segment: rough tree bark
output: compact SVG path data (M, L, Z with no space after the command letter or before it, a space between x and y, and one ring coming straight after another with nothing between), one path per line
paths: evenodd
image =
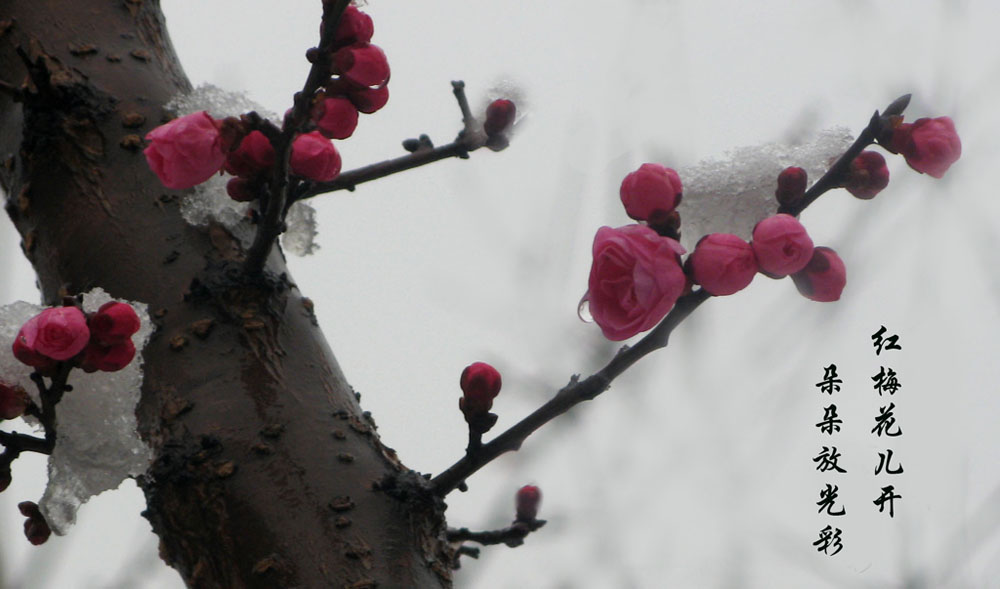
M451 585L442 506L428 499L421 479L402 466L392 450L382 445L318 328L308 299L299 294L277 249L270 255L265 280L246 280L240 270L241 246L223 227L201 231L185 224L178 211L179 194L164 189L145 165L140 138L165 119L164 102L190 86L170 44L157 0L6 0L0 9L0 80L22 90L0 92L0 184L8 196L6 208L23 239L22 248L36 270L44 302L55 305L62 296L101 287L115 297L148 303L158 328L143 354L145 377L138 414L141 432L158 456L141 484L148 501L146 516L161 539L161 553L191 587L441 587Z

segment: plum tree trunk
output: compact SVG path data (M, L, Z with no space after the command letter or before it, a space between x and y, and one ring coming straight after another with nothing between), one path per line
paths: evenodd
M444 541L443 505L429 498L422 479L406 469L380 441L317 326L309 301L298 292L277 249L271 254L264 279L248 279L241 271L241 244L221 226L202 231L186 224L179 214L179 193L165 189L148 169L141 151L143 135L165 120L164 102L190 86L171 46L156 0L7 0L0 5L0 80L8 85L0 94L0 184L7 195L6 209L22 237L22 249L36 270L44 301L53 305L63 296L101 287L115 297L148 303L158 329L142 354L145 376L138 414L141 434L155 450L156 460L140 482L149 504L145 514L161 540L161 553L191 587L450 587L450 549Z

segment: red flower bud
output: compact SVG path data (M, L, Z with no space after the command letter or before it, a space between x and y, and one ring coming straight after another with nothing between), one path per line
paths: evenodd
M244 177L251 177L269 168L275 164L276 156L273 146L263 133L255 130L247 134L240 143L238 148L228 154L225 164L225 171L233 175Z
M825 247L816 247L810 261L803 270L791 276L800 293L807 298L820 302L830 302L838 300L846 283L846 268L843 262L833 249Z
M502 134L513 125L516 114L516 106L511 100L503 99L497 99L490 103L486 110L486 115L484 125L484 130L489 137L491 137Z
M319 132L316 131L300 135L294 139L289 163L292 173L319 182L330 182L339 175L341 167L341 160L339 154L331 141L322 136Z
M775 192L775 196L778 202L783 205L792 204L803 196L806 190L807 182L807 173L802 167L788 167L779 174L777 182L778 186Z
M7 420L17 418L23 414L30 402L30 398L24 389L18 385L14 384L10 384L0 381L0 420Z
M620 198L629 217L641 221L647 221L652 225L661 225L680 202L682 194L682 185L678 174L674 170L655 163L648 163L640 166L638 170L629 174L624 178L620 187Z
M101 306L96 313L90 316L88 323L92 338L96 340L103 345L113 345L129 338L141 328L141 322L135 311L129 304L112 301Z
M347 96L360 113L371 114L381 109L387 102L389 98L389 94L388 85L377 88L365 88L350 91Z
M319 132L329 139L346 139L352 135L358 123L358 110L349 99L342 97L326 98L314 105L311 114Z
M952 120L948 117L922 118L911 124L904 123L897 126L892 135L891 144L892 150L902 154L910 167L919 172L928 174L936 178L941 178L953 163L961 157L961 142Z
M25 535L31 544L38 545L45 543L51 535L51 529L40 512L37 505L33 502L22 502L18 504L19 511L27 518L24 524L24 531Z
M130 338L109 346L105 346L93 341L85 348L81 366L86 372L91 373L96 371L113 372L121 370L131 363L136 353L135 347Z
M466 367L460 377L460 387L464 393L460 406L466 414L479 414L488 412L492 406L492 402L501 389L502 381L500 373L488 363L476 362Z
M377 45L363 44L347 46L334 53L333 60L336 70L346 80L360 86L376 87L385 85L390 78L390 69L384 52Z
M798 220L788 214L778 214L761 221L754 227L751 245L761 271L778 277L782 277L802 270L812 257L813 243L806 230Z
M337 26L333 40L336 45L344 45L356 43L368 43L373 35L373 22L371 17L354 6L349 5L342 14Z
M541 493L539 487L531 485L527 485L520 488L517 492L515 497L516 515L516 520L530 522L536 519L541 499Z
M34 343L37 338L37 326L40 316L35 316L23 325L17 335L12 346L13 355L21 362L42 371L46 370L55 366L56 361L37 352L34 347Z
M247 178L239 177L234 177L227 182L226 189L228 195L234 200L238 202L250 202L256 198L256 193L253 181Z
M739 237L731 234L714 233L704 236L697 244L688 261L692 279L712 295L721 296L734 294L749 285L758 271L759 267L752 246Z
M889 172L884 158L880 153L873 151L863 151L851 162L845 187L854 196L861 199L872 199L889 184Z

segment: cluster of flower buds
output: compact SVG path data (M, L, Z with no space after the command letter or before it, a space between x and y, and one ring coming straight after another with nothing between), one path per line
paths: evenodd
M463 395L459 400L459 406L472 433L479 434L487 432L496 422L497 416L490 412L493 401L499 393L502 385L501 374L492 366L483 362L475 362L464 369L460 377L460 385Z
M836 254L828 248L815 248L805 228L795 217L785 214L776 214L761 221L753 228L751 243L735 235L717 233L703 236L686 262L686 268L692 280L714 296L731 295L747 287L758 272L772 278L795 277L805 271L820 249L836 258ZM807 297L813 300L828 302L838 300L846 282L844 267L840 262L838 274L828 269L823 275L826 279L811 281L814 286Z
M311 99L308 124L316 130L298 134L292 141L289 167L292 174L315 182L330 182L340 174L342 164L340 155L330 140L350 138L357 126L359 113L371 114L382 108L388 101L389 68L385 55L378 46L370 44L373 28L372 18L354 6L348 6L341 16L331 36L326 40L324 56L315 48L306 53L310 60L327 64L329 80ZM172 189L190 188L207 180L222 169L235 177L227 183L227 193L236 201L250 201L257 198L269 172L275 165L276 157L273 140L245 118L241 120L234 117L218 120L202 111L180 117L152 130L145 138L150 143L144 150L149 166L165 186ZM321 36L326 27L321 22Z
M815 246L802 224L792 215L778 214L762 220L754 227L750 243L734 234L717 233L703 236L683 264L680 256L687 252L678 244L680 219L676 209L682 198L682 181L675 170L649 162L625 177L619 191L627 215L640 223L617 228L601 227L595 236L588 290L580 305L588 304L590 315L608 339L621 341L655 326L695 283L711 296L731 295L747 287L758 273L774 278L791 276L799 292L811 300L823 302L838 301L847 282L845 265L833 249ZM884 117L883 129L888 130L876 139L890 151L902 154L912 169L940 178L961 155L961 143L950 117L922 118L911 124L903 123L901 116ZM889 172L882 154L865 150L852 160L844 176L837 181L857 198L871 199L889 184ZM782 206L792 206L805 196L808 180L805 169L790 166L779 174L775 196Z
M13 343L13 354L18 360L44 374L52 371L59 362L70 362L88 372L102 371L111 372L121 370L131 362L136 352L131 336L139 330L141 323L133 308L128 304L111 301L100 307L97 312L86 314L76 306L65 306L46 309L31 319L22 326Z
M780 214L764 219L755 226L751 243L733 234L716 233L703 236L684 263L680 257L688 252L675 240L680 219L675 209L682 199L682 182L676 171L658 164L646 163L625 177L620 187L620 197L627 214L640 223L617 228L603 227L598 230L593 247L593 260L585 298L590 314L608 339L619 341L651 328L661 321L680 297L697 284L713 296L731 295L747 287L759 272L775 279L793 275L800 292L818 302L837 300L847 280L843 265L832 250L815 247L805 228L792 215ZM794 200L804 194L806 185L805 170L790 167L779 176L778 199Z

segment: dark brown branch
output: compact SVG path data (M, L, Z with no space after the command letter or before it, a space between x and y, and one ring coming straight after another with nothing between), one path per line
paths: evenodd
M304 185L305 189L294 200L301 200L321 194L342 190L353 191L357 185L438 161L454 157L468 159L469 153L483 147L487 139L472 114L465 94L463 81L452 81L453 91L463 116L463 129L453 142L439 147L424 147L429 141L421 141L418 148L410 154L359 168L340 174L335 180L325 183L313 183Z
M457 141L430 149L424 149L393 159L362 167L343 173L331 182L310 184L297 200L305 199L321 194L342 190L353 191L357 185L364 183L441 160L455 157L467 160L470 149L462 140Z
M502 454L518 450L530 434L579 403L591 400L609 388L614 379L639 360L653 351L667 346L670 334L686 317L711 296L703 288L680 298L662 322L632 347L624 346L605 367L582 381L576 375L545 404L491 441L470 452L446 470L430 481L431 492L442 497L463 484L466 478ZM881 135L889 117L901 114L910 100L908 94L891 103L883 116L876 112L866 128L845 153L807 192L805 197L791 207L778 211L796 215L827 191L841 185L848 166L854 157Z
M245 267L248 274L259 275L263 270L264 265L274 243L285 228L283 220L287 202L291 201L290 194L298 185L300 181L288 179L289 161L292 141L308 119L311 103L316 92L329 79L331 72L331 49L340 19L349 4L349 0L337 0L323 3L323 22L319 50L311 53L313 62L301 92L295 94L292 110L285 118L280 138L275 146L276 164L272 170L266 198L253 244L248 252Z
M72 389L67 384L68 375L72 369L72 365L65 363L59 363L54 374L50 377L50 384L46 386L42 375L37 372L33 372L30 377L37 387L41 401L40 412L37 412L37 416L44 429L45 435L45 440L49 445L50 451L55 445L57 435L56 426L56 406L65 392Z
M0 431L0 444L5 448L5 452L1 456L11 455L10 461L20 453L26 451L44 454L51 454L53 448L46 439L21 433ZM0 458L0 462L4 462L5 458Z
M491 545L504 544L512 548L522 545L525 537L532 532L536 531L545 525L546 521L537 519L529 521L516 520L508 527L496 530L474 532L466 528L448 528L447 533L447 541L452 542L463 542L470 541L485 545Z

